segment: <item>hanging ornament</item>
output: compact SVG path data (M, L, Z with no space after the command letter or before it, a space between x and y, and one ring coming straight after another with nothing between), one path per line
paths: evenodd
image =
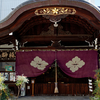
M55 58L55 86L54 93L59 93L57 83L57 60Z

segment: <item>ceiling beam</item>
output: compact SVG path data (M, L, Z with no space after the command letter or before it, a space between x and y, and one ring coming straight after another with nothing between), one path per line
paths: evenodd
M73 35L65 35L51 36L43 36L37 35L39 36L35 35L31 35L25 36L20 37L20 42L24 42L29 41L27 42L41 41L52 41L50 40L55 41L60 41L58 40L65 41L83 41L91 39L93 39L93 36L91 35L85 34L87 35L83 34L75 34Z

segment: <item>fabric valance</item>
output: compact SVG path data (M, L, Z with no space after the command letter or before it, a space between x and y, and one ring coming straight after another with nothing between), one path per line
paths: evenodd
M38 76L47 71L53 62L54 62L55 58L55 52L51 51L29 51L27 52L16 52L16 73L19 75L23 74L27 76L28 77L34 77Z
M23 74L27 76L28 77L36 77L47 71L51 65L55 60L56 59L59 66L64 73L72 77L77 78L90 77L94 78L94 73L95 75L94 69L95 71L98 67L98 55L97 51L91 50L82 51L78 51L72 50L74 51L59 50L61 51L34 51L16 52L16 73L19 75Z
M92 51L58 51L57 54L57 61L59 66L64 73L70 76L75 78L90 77L94 78L94 74L95 74L94 70L96 70L98 66L98 55L97 51L96 51L90 50Z

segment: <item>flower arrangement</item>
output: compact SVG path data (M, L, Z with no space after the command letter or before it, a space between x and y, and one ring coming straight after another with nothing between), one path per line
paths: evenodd
M95 70L96 74L95 75L96 79L94 83L95 88L93 92L94 97L90 99L93 100L100 100L100 69Z
M17 97L18 99L19 95L21 88L24 83L28 83L29 79L28 81L27 77L22 74L23 75L18 75L16 78L16 85L18 88L18 93Z
M4 90L6 88L4 83L5 79L5 78L0 72L0 90Z
M0 100L2 100L2 95L3 97L4 93L7 100L9 98L7 90L8 89L6 85L5 86L4 82L6 78L0 73Z

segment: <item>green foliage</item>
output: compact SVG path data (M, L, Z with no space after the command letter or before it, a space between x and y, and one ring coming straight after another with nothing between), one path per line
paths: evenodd
M16 82L16 86L19 86L24 82L20 80Z
M100 80L100 68L94 71L96 72L95 77L98 79L96 80Z
M8 97L10 97L10 91L7 87L7 89L3 91L2 89L2 91L1 100L7 100Z
M93 92L93 95L97 98L99 99L96 99L97 100L100 100L100 69L95 70L96 74L95 75L96 79L94 83L95 88ZM95 100L94 98L91 99L94 100Z

